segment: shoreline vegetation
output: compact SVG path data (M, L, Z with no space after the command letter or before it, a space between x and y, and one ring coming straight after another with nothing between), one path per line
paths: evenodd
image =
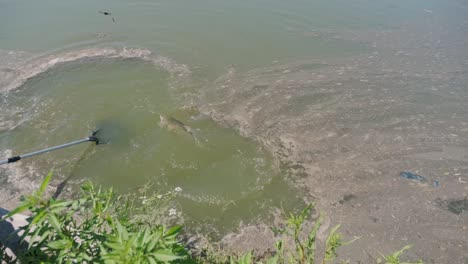
M188 242L187 235L182 230L182 226L172 224L177 213L171 206L171 200L182 191L178 186L172 191L161 194L149 194L146 188L143 193L136 194L118 195L111 189L104 189L89 182L81 185L81 194L74 198L65 200L46 197L46 189L53 173L48 173L37 192L22 198L21 204L3 217L1 221L9 220L23 212L29 211L30 215L20 228L11 233L9 239L16 238L16 244L10 243L8 247L0 242L0 257L3 263L162 263L267 264L299 263L303 264L326 263L350 263L350 260L342 259L337 253L338 249L351 243L361 237L356 237L350 240L345 240L339 230L340 225L331 228L325 241L319 241L317 234L322 224L323 215L317 212L313 204L309 204L305 209L298 213L286 213L283 209L284 225L271 228L278 238L268 252L255 252L251 250L242 255L232 254L213 243L199 247ZM376 258L376 263L400 264L424 263L420 260L415 262L404 262L400 260L403 253L412 246L408 245L390 255L382 255Z

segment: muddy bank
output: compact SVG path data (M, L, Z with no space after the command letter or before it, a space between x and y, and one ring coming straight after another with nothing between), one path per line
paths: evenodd
M244 73L236 71L235 67L228 69L226 74L220 77L205 94L202 111L222 123L237 128L243 135L255 138L269 148L283 165L295 169L296 184L307 188L312 196L317 197L320 210L324 211L332 224L343 223L342 232L347 236L363 236L360 240L341 250L343 257L370 264L381 252L390 253L410 243L415 246L407 256L413 259L422 259L427 263L465 263L468 258L465 198L468 192L468 85L468 37L466 33L466 16L446 18L435 11L428 12L415 22L405 22L397 30L336 32L336 37L355 40L368 46L370 51L358 56L336 59L305 59L299 62L272 62L271 66ZM425 176L429 181L424 183L399 177L401 171L409 171ZM232 236L232 246L238 247L240 236ZM244 232L246 241L252 236L251 232ZM432 185L435 180L441 185Z

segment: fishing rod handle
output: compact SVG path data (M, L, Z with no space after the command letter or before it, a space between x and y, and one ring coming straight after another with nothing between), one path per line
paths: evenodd
M10 157L12 158L4 159L0 160L0 165L1 165L5 164L14 162L17 160L13 161L15 160L13 159L17 157Z
M94 139L90 137L71 142L56 146L40 150L25 154L8 158L9 159L0 160L0 165L10 163L12 163L22 159L25 158L37 155L56 150L67 147L86 142L90 141L94 141Z

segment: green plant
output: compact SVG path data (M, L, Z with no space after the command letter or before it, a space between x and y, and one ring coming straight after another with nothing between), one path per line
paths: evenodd
M252 250L239 257L214 248L212 244L197 254L194 260L189 254L184 245L177 239L182 227L177 226L167 229L163 223L167 215L169 202L182 190L178 187L163 194L151 194L148 184L137 193L118 196L112 189L104 190L89 182L81 185L81 195L73 200L59 200L45 197L45 190L52 176L51 172L45 178L38 191L24 198L20 206L7 215L3 219L26 210L30 210L29 224L21 228L23 232L21 239L27 246L24 252L17 252L16 258L8 256L5 252L6 248L0 244L0 260L7 263L162 263L258 264L314 264L317 260L317 233L323 221L322 215L315 219L309 233L304 235L304 226L314 205L310 204L298 214L283 212L286 217L286 226L273 229L277 234L284 235L275 243L275 251L267 256L256 256ZM340 224L331 229L324 245L323 258L323 264L336 260L338 248L353 242L360 237L344 243L343 238L338 231ZM412 246L406 246L400 250L377 261L380 264L417 264L423 261L412 263L400 261L401 255ZM169 215L176 216L175 209L170 208ZM292 241L292 247L285 246L285 242Z
M275 233L285 235L293 241L294 247L293 251L285 249L284 242L281 238L275 244L276 251L274 255L259 263L270 264L283 264L287 263L294 264L298 263L305 264L312 264L316 262L316 253L317 233L323 221L323 216L321 215L316 219L309 233L306 238L301 238L301 234L303 233L303 228L306 220L314 206L312 203L298 214L291 213L287 214L283 212L285 216L287 216L285 228L272 228ZM325 245L326 250L323 263L333 260L336 256L336 251L340 246L350 244L358 238L343 243L341 234L337 233L339 226L338 224L330 232ZM237 259L235 263L241 264L250 263L254 263L251 252L250 251L243 256Z
M300 214L296 215L290 212L287 221L288 229L293 231L291 232L285 231L293 238L295 247L295 254L289 254L287 261L285 261L282 246L280 246L281 250L279 252L279 260L289 263L314 264L316 260L316 243L317 233L323 221L323 217L321 214L315 221L311 230L306 239L301 240L300 236L306 219L310 212L313 208L315 204L309 204ZM358 237L350 241L343 243L341 234L337 233L337 231L340 225L336 225L330 232L325 245L326 250L325 253L325 257L323 263L332 260L336 257L336 251L340 246L349 244L358 239Z
M16 261L23 263L37 262L48 263L81 263L86 262L109 263L166 263L184 259L189 259L189 255L182 244L176 240L181 229L179 225L168 230L162 225L153 225L132 217L133 213L140 210L134 196L117 196L112 189L104 190L97 188L91 183L81 185L81 197L75 200L67 201L45 198L44 193L53 173L49 173L41 185L38 191L29 196L26 196L20 206L8 214L6 218L29 209L33 215L28 219L29 224L21 228L24 232L21 238L24 242L28 241L27 250L17 255Z
M402 248L402 249L397 251L390 255L386 256L382 254L383 260L379 258L377 261L378 264L420 264L424 263L420 260L416 262L401 262L400 258L401 256L404 252L412 247L412 245L407 245Z
M252 251L248 251L248 252L236 260L231 260L231 264L251 264L253 261Z
M349 241L345 242L343 242L341 233L336 233L340 226L340 224L331 229L326 241L325 246L325 257L323 263L334 260L336 258L337 254L337 249L342 246L345 246L353 242L358 239L360 239L360 237L356 237L353 239Z

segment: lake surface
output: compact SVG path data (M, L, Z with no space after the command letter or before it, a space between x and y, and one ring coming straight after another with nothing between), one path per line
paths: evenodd
M271 90L262 93L281 81L292 83L282 87L294 93L298 81L311 82L324 76L319 73L314 76L309 72L327 70L328 65L315 61L358 56L373 49L371 40L348 37L351 32L375 32L393 30L406 21L420 19L434 10L443 13L456 4L432 0L396 1L346 1L342 0L294 1L259 0L247 1L204 0L198 1L67 1L50 0L44 1L0 0L0 148L2 156L23 153L85 137L95 128L101 127L113 137L109 144L97 146L88 154L88 146L78 146L22 161L17 167L2 169L0 174L5 180L13 174L26 175L31 179L29 188L33 188L50 169L54 168L60 180L72 175L76 183L86 178L126 193L150 181L161 192L181 187L181 196L177 198L177 206L186 222L192 222L221 234L232 230L241 223L254 222L258 217L267 215L275 207L298 209L304 206L306 194L294 184L291 175L300 175L293 163L279 162L278 152L271 149L270 127L285 118L294 119L303 124L326 104L340 104L334 93L304 94L291 99L291 105L276 108L281 100ZM171 116L191 127L194 136L174 133L160 125L160 114ZM245 127L229 120L248 118L255 114L255 108L264 114ZM231 115L210 115L211 108L234 109ZM272 100L246 102L260 94ZM102 15L97 11L110 11L113 17ZM330 83L341 83L328 76ZM296 70L298 74L281 78ZM297 124L298 132L306 128ZM246 92L245 87L254 87Z

